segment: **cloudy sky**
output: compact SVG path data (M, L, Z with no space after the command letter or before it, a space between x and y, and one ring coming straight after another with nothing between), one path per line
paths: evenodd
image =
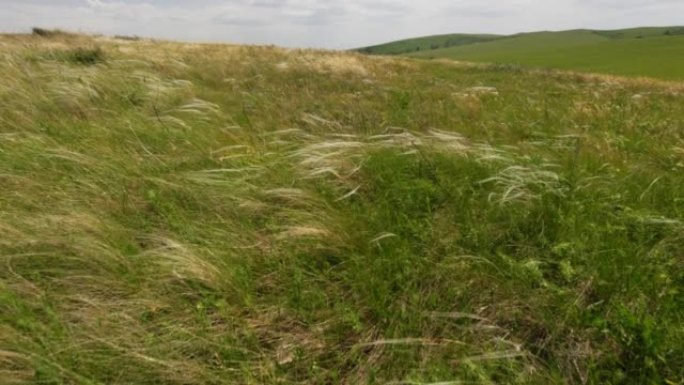
M272 44L293 47L353 48L402 38L433 34L458 32L475 33L511 33L540 30L557 30L579 28L601 28L605 29L651 25L684 25L684 0L191 0L0 0L0 29L4 32L22 32L36 26L109 34L123 34L191 41L220 41L240 43Z

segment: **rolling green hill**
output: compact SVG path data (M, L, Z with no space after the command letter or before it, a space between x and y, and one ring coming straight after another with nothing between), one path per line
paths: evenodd
M0 35L0 366L0 385L58 385L379 385L398 384L611 385L681 384L684 378L684 83L497 66L273 47L181 43L95 37L44 31L34 35Z
M357 51L368 54L389 55L395 55L412 53L417 52L430 51L442 48L446 48L485 42L495 40L503 36L497 35L488 35L484 34L480 35L472 34L448 34L446 35L439 35L402 40L389 43L366 47L358 49Z
M402 53L410 56L428 58L447 58L464 61L514 64L528 66L574 70L632 76L646 76L667 79L684 79L684 27L653 27L606 31L584 30L576 30L557 32L536 32L495 38L475 44L471 43L451 47ZM421 40L424 45L430 45L431 37L426 37ZM373 52L382 52L382 48L375 48Z

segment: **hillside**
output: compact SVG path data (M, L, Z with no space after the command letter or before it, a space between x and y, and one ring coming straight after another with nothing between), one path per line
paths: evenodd
M0 35L0 297L0 382L7 384L607 384L681 383L684 378L684 260L684 84L416 59L268 47L188 44L46 33L42 36Z
M407 54L416 52L433 51L438 49L473 44L495 40L502 37L498 35L474 34L447 34L402 40L358 49L357 51L366 54L389 55Z
M608 31L578 30L555 32L537 32L501 37L488 41L443 48L413 52L405 51L400 54L426 58L446 58L464 61L510 64L548 68L554 68L630 76L645 76L666 79L684 79L684 27L653 27ZM420 39L429 47L432 41L437 41L437 37L427 37ZM374 53L383 53L382 46L374 49Z

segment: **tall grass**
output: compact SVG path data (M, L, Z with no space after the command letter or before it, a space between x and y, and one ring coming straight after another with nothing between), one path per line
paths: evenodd
M261 47L187 44L71 36L57 37L3 36L0 41L0 120L0 379L6 383L141 384L446 384L450 383L517 384L611 384L680 383L684 378L683 345L684 149L681 84L504 68ZM57 58L79 47L100 47L105 61L92 65Z

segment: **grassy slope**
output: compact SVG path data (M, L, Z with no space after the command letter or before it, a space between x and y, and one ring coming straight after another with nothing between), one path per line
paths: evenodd
M657 28L596 32L583 30L559 32L547 32L519 35L481 44L461 46L412 54L421 57L440 57L479 62L493 62L578 70L630 76L647 76L668 79L684 79L684 36L680 35L664 36L665 29Z
M683 381L684 189L684 89L682 85L484 66L272 48L94 40L84 37L5 37L0 38L0 269L0 376L5 384L361 384L462 382L490 384L677 383ZM103 51L88 51L97 43Z
M384 55L393 55L434 50L438 48L452 47L490 41L502 37L498 35L476 34L447 34L401 40L378 45L361 48L356 50L362 53Z
M557 32L538 32L508 36L487 34L455 34L435 35L396 41L357 49L357 51L364 53L388 55L411 54L421 51L422 55L430 55L426 51L435 51L446 48L480 43L502 39L523 37L542 38L557 35L561 37L563 43L570 43L577 39L581 42L586 39L587 33L595 38L612 39L644 38L662 36L666 33L673 36L684 34L684 27L643 27L637 28L614 30L576 30Z

